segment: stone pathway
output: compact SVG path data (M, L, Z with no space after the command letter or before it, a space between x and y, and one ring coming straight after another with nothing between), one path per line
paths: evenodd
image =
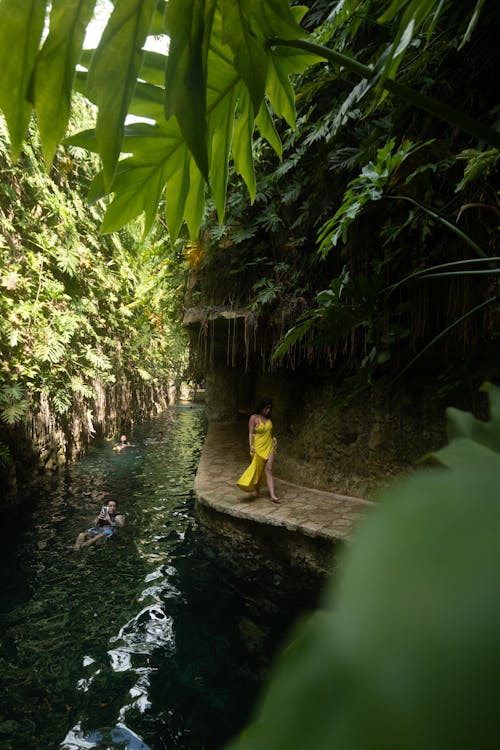
M270 500L267 488L261 488L261 497L257 499L239 488L235 483L251 460L246 449L247 443L246 423L233 423L212 423L209 427L196 478L194 488L199 503L227 515L270 525L280 526L295 532L300 532L309 537L320 537L335 542L345 539L356 521L364 515L371 503L361 499L303 487L275 478L276 492L281 499L281 505L273 504ZM274 467L279 469L279 459Z

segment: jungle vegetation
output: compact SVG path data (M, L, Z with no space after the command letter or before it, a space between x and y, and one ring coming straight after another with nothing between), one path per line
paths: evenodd
M53 2L49 19L44 1L19 6L14 0L1 0L2 40L15 32L25 38L27 54L16 58L3 43L0 103L8 123L12 153L19 155L32 110L36 112L45 162L49 164L67 129L73 90L79 90L98 107L96 126L66 141L98 153L103 166L90 185L90 200L104 203L103 233L115 231L142 214L146 234L159 216L165 217L173 243L179 234L190 241L188 261L194 269L189 304L247 306L269 336L263 346L269 367L281 362L291 368L316 361L367 382L375 372L400 372L428 349L443 376L482 355L494 357L497 324L499 100L490 77L500 61L496 39L500 11L495 0L465 0L459 4L428 0L316 0L309 9L281 0L263 2L116 0L97 50L82 50L85 29L96 2ZM141 50L148 36L169 34L164 53ZM143 118L138 122L126 120L128 113Z
M283 0L169 0L117 0L97 52L81 54L84 31L96 3L55 0L43 45L46 2L2 0L0 7L1 106L7 119L12 153L19 157L34 105L45 159L49 165L66 130L75 86L99 108L96 127L68 142L99 153L103 167L90 186L91 198L106 205L102 230L114 232L143 213L145 231L152 231L158 211L166 218L172 241L180 234L191 241L192 263L199 266L196 304L247 304L269 321L283 308L291 313L269 346L291 366L302 361L344 361L350 373L402 368L434 341L433 368L456 375L458 358L485 356L497 363L499 102L495 76L499 66L499 4L494 0L344 0L313 3L309 13ZM250 727L231 746L240 750L294 748L418 748L493 747L499 743L496 698L500 654L498 647L499 397L494 387L490 388L491 422L478 422L469 414L449 413L449 446L437 456L448 467L415 476L387 492L348 547L325 606L297 629ZM140 52L148 33L170 35L169 54ZM129 111L153 122L124 123ZM16 32L23 56L6 43Z
M98 233L103 211L99 206L87 207L86 195L96 164L77 148L59 149L49 174L45 170L36 129L32 126L17 164L13 164L9 155L5 122L0 120L0 286L0 419L8 426L24 419L30 406L36 405L42 393L53 414L65 414L76 399L91 405L96 392L96 380L104 386L124 379L130 382L173 382L185 368L186 344L178 319L176 290L183 287L183 270L171 248L165 228L159 223L154 233L144 242L141 221L133 222L120 232L103 236ZM75 107L72 126L80 128L92 116L88 105L82 99Z

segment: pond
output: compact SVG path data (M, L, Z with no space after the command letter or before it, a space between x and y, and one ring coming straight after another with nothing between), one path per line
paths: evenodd
M87 456L58 476L42 479L22 499L22 512L3 527L0 549L0 750L70 750L119 748L127 750L217 750L245 725L273 655L297 614L314 604L312 592L297 593L297 582L272 570L249 578L238 576L238 567L220 559L197 523L192 488L206 428L204 409L180 405L135 429L128 439L134 444L118 454L107 441L98 442ZM79 532L91 525L100 507L112 498L126 514L126 524L113 538L78 551L72 547Z

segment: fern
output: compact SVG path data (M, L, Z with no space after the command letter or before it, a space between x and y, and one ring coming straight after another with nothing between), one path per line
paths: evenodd
M21 421L25 416L28 410L28 406L23 389L16 383L11 385L5 385L0 388L0 419L7 424L12 425Z
M474 149L467 149L460 153L457 158L466 162L463 179L457 184L456 192L459 192L472 183L481 180L485 180L496 170L500 157L500 151L497 149L492 149L485 151L481 151Z
M112 369L112 365L108 357L104 354L96 350L89 346L85 346L85 355L88 360L93 366L99 370L104 370L104 371Z
M284 222L277 210L278 207L274 204L269 204L261 212L257 219L258 224L267 231L273 232L284 226Z
M50 399L55 409L58 414L63 414L67 412L71 406L72 402L71 393L64 391L59 391L51 395Z
M238 226L231 230L231 239L235 244L239 244L253 238L256 234L257 228L254 224L250 223L243 226Z
M251 309L255 310L263 306L268 305L278 300L282 296L283 288L280 284L276 284L271 280L266 278L261 280L254 285L253 290L256 296L253 302L250 306Z
M72 377L70 385L72 391L86 398L93 398L95 395L95 389L91 386L83 382L83 380L79 377Z
M76 276L79 269L80 254L77 247L71 247L59 246L56 255L56 263L60 270L72 277Z
M66 348L64 344L60 339L56 338L54 332L47 332L47 340L38 342L35 348L34 353L37 358L44 362L49 362L51 365L61 361L65 357Z

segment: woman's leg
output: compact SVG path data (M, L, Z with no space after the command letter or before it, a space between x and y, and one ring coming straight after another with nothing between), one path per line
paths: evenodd
M267 460L265 467L266 478L268 486L271 499L272 502L279 503L279 498L275 495L274 480L272 470L274 459L275 454L273 449L270 454Z

